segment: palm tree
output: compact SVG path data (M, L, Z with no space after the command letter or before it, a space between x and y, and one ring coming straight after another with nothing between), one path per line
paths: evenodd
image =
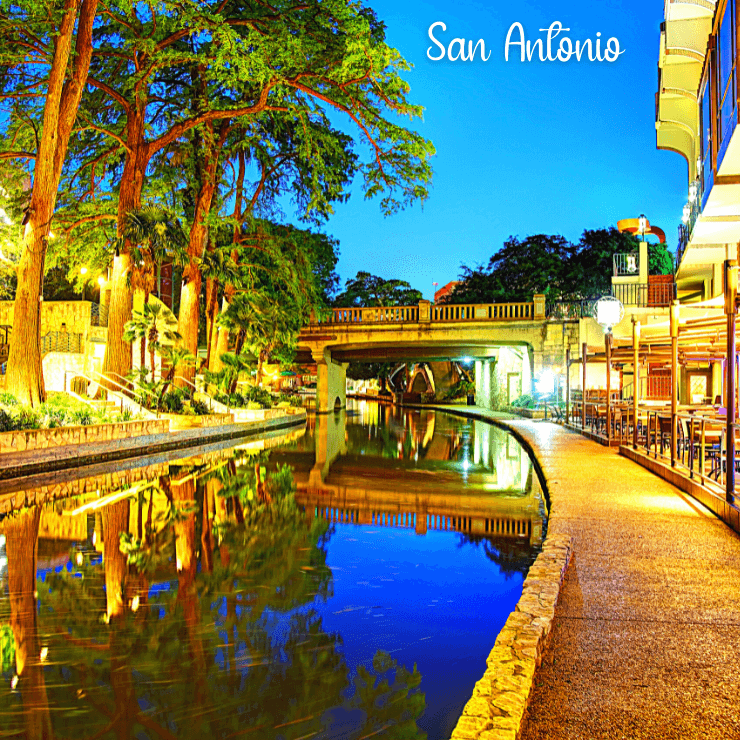
M133 310L132 319L125 325L124 336L125 341L133 342L138 339L141 343L141 366L145 368L145 348L148 344L152 377L154 381L155 365L155 351L162 356L161 350L165 343L171 345L178 341L180 336L174 329L177 325L177 320L173 313L163 304L159 303L145 303L142 311Z
M181 346L157 344L157 351L163 363L169 365L169 370L163 380L163 385L160 394L160 400L175 377L177 369L182 366L190 366L195 364L196 358L185 348Z
M201 274L206 282L205 308L207 327L207 353L205 367L211 368L211 354L215 351L214 346L216 321L219 310L218 301L219 285L239 286L240 270L232 255L233 245L221 246L213 244L205 253L201 266Z
M134 270L132 278L133 288L144 291L144 305L148 303L149 296L156 286L158 296L161 296L161 267L168 256L180 262L187 241L180 221L164 210L155 206L147 206L127 213L123 238L136 246L132 255Z

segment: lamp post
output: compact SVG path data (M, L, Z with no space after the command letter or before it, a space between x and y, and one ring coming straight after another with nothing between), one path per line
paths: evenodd
M606 414L607 440L611 440L611 422L612 418L611 407L611 372L612 330L624 317L624 307L618 299L612 296L603 296L596 304L596 321L605 331L606 377L606 401L607 405ZM641 216L640 220L642 229L642 221L645 217Z
M82 266L80 269L80 275L84 277L88 272L88 268L86 266ZM86 300L85 299L85 290L86 284L84 280L83 279L82 290L82 301Z

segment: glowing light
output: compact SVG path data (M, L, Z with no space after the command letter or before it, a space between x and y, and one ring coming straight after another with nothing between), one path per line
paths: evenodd
M643 213L639 218L639 232L644 238L644 236L648 229L648 221L645 215Z
M80 274L84 276L85 275L87 274L88 270L89 269L85 266L84 266L80 268Z
M19 681L19 677L16 673L11 680L11 690L15 690L17 687Z
M95 546L96 544L97 537L97 533L94 531L92 535L92 545Z
M684 205L683 210L682 220L685 225L689 222L691 213L691 208L689 204L688 203Z
M84 557L82 553L78 552L76 556L76 562L77 566L82 566L84 561Z
M41 662L45 662L48 656L48 647L42 647L40 653L40 660Z
M461 359L462 363L468 365L472 363L473 361L473 359L469 357L465 357Z
M598 301L596 305L596 322L607 330L616 325L621 321L624 315L624 308L621 302L617 299L611 296L605 296Z
M689 199L692 204L696 201L698 194L698 185L696 181L691 183L689 190Z
M106 280L104 276L100 274L97 281L100 287L100 288L104 288L106 284Z
M536 381L536 388L539 395L549 395L553 392L555 385L555 377L553 372L549 370L545 370Z
M133 597L131 604L131 611L135 613L138 609L140 604L140 599L138 594Z
M178 556L176 563L176 568L177 572L180 572L182 569L182 563L179 557Z

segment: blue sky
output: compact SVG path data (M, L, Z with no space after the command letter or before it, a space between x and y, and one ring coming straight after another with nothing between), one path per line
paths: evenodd
M338 269L343 282L363 269L388 278L404 278L430 298L434 281L441 285L457 277L460 264L485 263L509 235L560 234L576 241L584 229L616 225L617 220L645 214L666 232L672 250L687 190L686 163L679 155L655 149L655 99L662 2L639 0L550 0L517 1L367 0L387 26L387 38L416 68L406 76L411 86L411 101L426 107L424 121L416 126L436 147L434 187L426 204L384 219L377 202L364 200L358 183L348 204L340 204L324 230L340 240L341 255ZM625 52L616 63L518 61L518 46L510 62L504 62L505 37L512 23L520 22L531 40L545 36L538 30L560 20L572 41L616 37ZM433 62L427 58L430 24L443 21L448 31L435 33L442 40L483 38L491 55L488 62Z

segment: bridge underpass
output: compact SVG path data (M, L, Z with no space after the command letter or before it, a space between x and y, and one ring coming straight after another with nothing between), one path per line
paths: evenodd
M578 343L578 322L546 319L544 296L535 296L533 303L475 305L471 306L435 306L425 301L414 307L358 309L334 309L327 319L311 323L300 332L298 362L315 362L317 366L317 391L316 410L320 415L346 406L346 370L349 362L439 362L468 359L476 360L478 403L488 407L504 393L529 391L534 377L553 361L562 363L567 348Z

